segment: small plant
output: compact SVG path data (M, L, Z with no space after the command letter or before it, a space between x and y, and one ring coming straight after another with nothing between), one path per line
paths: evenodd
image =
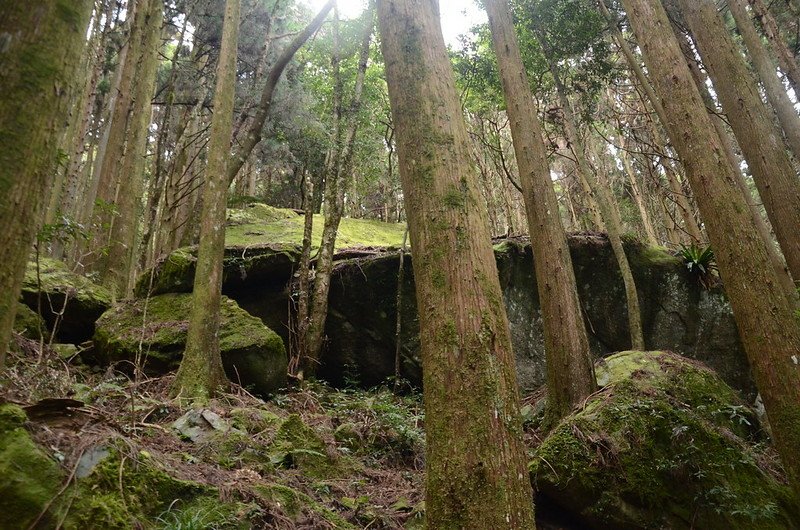
M693 243L689 246L682 245L679 254L691 275L695 276L700 284L708 290L716 284L718 277L718 271L713 250L710 246L700 247Z

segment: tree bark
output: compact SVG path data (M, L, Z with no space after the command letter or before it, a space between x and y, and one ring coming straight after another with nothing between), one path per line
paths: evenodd
M736 176L710 118L671 29L665 10L658 0L622 0L654 84L669 119L667 127L671 141L683 161L699 207L704 219L742 340L773 429L775 444L795 491L800 493L800 391L800 328L777 274L770 264L766 243L759 234L746 201L736 183Z
M209 144L199 244L186 349L172 388L174 394L200 402L207 401L225 381L225 375L220 354L219 337L221 293L225 237L225 229L228 182L226 170L229 160L233 123L234 102L237 67L237 52L240 12L240 0L227 0L226 5L220 54L217 68L214 107Z
M762 41L748 12L744 0L728 0L728 7L735 21L756 71L764 87L767 99L775 110L789 146L796 160L800 160L800 118L780 79L777 74L776 66L767 48Z
M679 0L683 15L695 39L704 64L712 80L716 92L753 176L757 189L791 273L795 279L800 279L800 183L784 144L781 133L772 120L772 114L762 101L756 83L717 11L714 0Z
M514 358L488 225L469 152L469 140L441 30L436 0L380 0L378 7L383 52L411 241L419 313L426 425L426 522L428 528L534 528L533 501L522 441Z
M10 339L19 295L30 250L42 213L51 176L56 164L58 135L69 110L70 97L78 88L80 58L85 46L87 28L93 5L92 0L42 0L35 3L4 1L0 10L0 35L4 36L0 56L0 164L0 244L5 258L0 261L0 370L3 364L7 346Z

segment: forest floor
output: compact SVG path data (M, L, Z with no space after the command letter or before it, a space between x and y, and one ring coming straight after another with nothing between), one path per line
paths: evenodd
M58 521L66 529L90 522L96 528L232 528L412 528L422 524L423 503L424 438L421 399L417 393L398 397L385 387L372 390L334 390L317 382L283 393L266 402L235 386L211 402L205 409L192 411L182 400L169 397L172 375L137 380L111 371L96 373L49 350L39 353L39 343L20 338L0 382L0 406L19 405L27 413L26 429L48 459L59 462L61 484L42 485L51 496L46 513L17 514L17 519Z

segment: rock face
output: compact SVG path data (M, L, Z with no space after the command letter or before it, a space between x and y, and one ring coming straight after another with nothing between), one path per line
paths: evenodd
M39 261L39 271L38 276L41 281L41 293L42 315L50 332L58 319L59 321L55 335L63 342L76 344L90 339L94 332L94 323L111 305L112 297L109 291L74 273L62 262L42 257ZM22 302L36 312L39 302L39 284L36 263L31 261L27 267L24 279L21 296ZM63 318L57 317L63 309Z
M755 390L731 310L722 290L705 291L679 261L665 252L635 243L625 244L639 292L647 348L675 351L707 363L729 384L753 398ZM377 385L394 375L396 340L398 252L380 252L372 256L341 261L336 265L331 284L326 348L319 374L336 385L355 378L366 386ZM630 348L623 283L607 238L596 235L579 235L568 238L592 349L597 357ZM288 341L290 298L289 286L297 254L295 247L263 247L226 249L224 293ZM541 314L530 246L523 240L506 240L496 244L495 249L522 390L527 393L544 384L545 372ZM415 385L420 384L419 333L411 256L406 255L401 314L401 375ZM184 263L185 251L178 251L159 266L153 280L158 292L189 290L194 272L191 254Z
M628 244L626 248L639 293L646 344L648 348L675 351L708 364L728 383L753 398L755 391L729 303L720 289L705 291L688 273L679 260L662 251L637 244ZM330 307L327 328L328 343L321 375L337 384L342 383L347 367L367 385L378 384L394 373L397 275L399 257L392 255L343 263L337 267L331 286ZM569 241L578 288L593 351L599 357L630 348L624 288L610 245L603 236L572 236ZM545 383L545 363L541 313L530 246L521 241L508 240L496 245L495 250L517 363L519 382L523 392L530 392ZM411 260L407 257L403 295L401 343L403 376L417 385L421 380L418 327Z
M143 352L144 370L150 373L163 373L177 368L181 360L186 340L191 302L191 294L174 294L156 295L147 300L127 301L114 306L99 319L94 339L95 345L93 357L85 360L105 364L120 361L135 361L139 352ZM287 356L282 339L258 319L246 313L233 300L223 297L221 309L221 327L219 335L222 359L227 375L230 379L263 395L271 393L286 385Z
M766 453L753 411L738 398L736 393L703 365L674 354L658 352L622 352L601 361L597 376L606 386L579 411L564 419L537 448L529 469L537 494L537 512L552 511L571 514L575 520L570 527L627 529L650 528L763 529L798 528L800 511L780 471L771 466L776 456Z

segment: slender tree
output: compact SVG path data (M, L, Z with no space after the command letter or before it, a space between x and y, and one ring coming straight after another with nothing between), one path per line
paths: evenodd
M487 0L486 7L501 78L526 207L544 328L549 413L552 420L558 420L582 403L597 387L570 254L551 177L537 111L523 63L511 15L506 0Z
M530 528L534 527L532 495L521 437L518 394L510 336L491 244L487 215L470 158L469 140L441 30L436 0L379 0L378 9L383 52L412 248L420 325L426 428L426 515L428 528Z
M800 391L800 328L775 269L771 267L766 243L758 232L746 201L736 182L734 170L716 132L677 42L670 28L670 22L659 0L622 0L655 88L668 117L667 128L672 143L682 160L715 252L721 276L734 311L734 316L772 427L776 446L795 490L800 493Z
M0 223L3 227L0 242L4 257L0 265L0 368L3 363L7 345L11 336L17 302L31 245L38 227L57 158L58 139L68 112L71 95L79 88L77 68L86 43L86 33L93 6L92 0L42 0L33 4L8 0L1 0L0 5L0 34L2 38L0 49L0 148Z
M225 236L225 228L228 180L226 171L230 154L237 66L237 51L240 15L240 0L227 0L226 4L214 99L214 111L209 142L200 231L200 238L186 348L173 387L173 392L179 396L201 401L208 399L226 379L220 355L219 337L221 293Z
M144 184L145 151L148 143L148 132L152 111L151 101L153 96L160 45L160 38L163 15L163 0L150 0L146 7L143 30L137 37L142 38L138 47L140 51L135 68L135 78L127 125L125 148L121 159L115 160L119 169L114 202L116 210L111 222L108 244L108 253L104 260L100 275L102 281L117 297L124 297L130 293L131 280L138 261L136 253L141 202Z
M338 30L335 25L334 78L334 122L333 145L326 168L325 193L325 218L320 247L317 257L314 280L314 288L305 343L306 350L303 354L304 375L313 375L317 366L323 344L324 330L327 317L328 299L337 232L344 210L344 197L348 182L353 178L353 161L355 154L355 144L370 49L371 37L374 25L374 11L372 1L365 15L365 26L362 36L356 77L352 99L348 108L349 124L346 131L342 128L343 116L342 92L343 88L339 64L341 59L339 55Z

